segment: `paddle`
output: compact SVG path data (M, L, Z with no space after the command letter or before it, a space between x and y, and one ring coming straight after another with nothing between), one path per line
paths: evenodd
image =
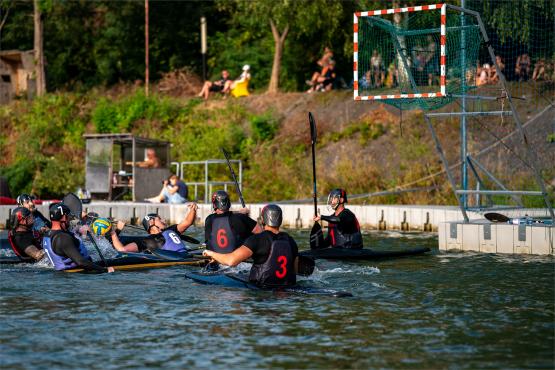
M504 222L502 223L510 222L511 219L505 215L493 212L489 213L485 213L484 216L486 219L492 222Z
M236 190L237 192L243 208L245 208L246 207L244 199L240 188L234 171L231 165L227 151L223 148L221 148L221 150L225 157L229 169L232 177L235 184Z
M309 118L311 137L312 159L313 181L314 214L317 217L317 194L316 171L315 148L317 136L316 124L313 116L311 112L309 112ZM311 230L310 235L310 248L313 249L324 248L324 241L322 229L319 223L315 222Z

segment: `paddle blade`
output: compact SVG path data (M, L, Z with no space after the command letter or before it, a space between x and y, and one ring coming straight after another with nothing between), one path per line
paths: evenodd
M485 213L484 216L486 219L492 222L510 222L510 218L502 214L501 214L493 212L489 213Z
M318 222L316 222L313 226L310 233L310 248L312 249L316 249L325 248L325 246L322 228Z
M62 203L66 205L70 210L73 216L77 218L81 218L82 210L82 203L80 199L74 194L73 193L69 193L64 196Z
M312 258L304 256L299 255L297 261L297 274L301 276L310 276L314 271L315 266L315 262Z
M311 139L313 144L317 143L316 142L317 136L316 124L313 116L311 112L309 112L309 118L311 134Z

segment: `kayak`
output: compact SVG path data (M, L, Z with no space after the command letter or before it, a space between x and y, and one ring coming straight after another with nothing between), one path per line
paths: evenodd
M114 258L106 259L106 267L112 267L116 270L129 270L149 268L157 268L180 265L201 266L205 264L207 260L188 257L168 259L170 258L165 258L159 255L143 253L120 253ZM66 272L81 272L84 270L79 268L77 269L63 270ZM103 261L96 261L96 264L103 265Z
M316 259L354 260L375 260L420 255L430 252L430 248L424 247L395 251L381 251L366 249L355 249L333 248L326 248L301 251L299 255L309 257Z
M224 269L219 271L199 271L195 272L187 271L185 274L186 277L196 282L204 284L221 286L235 288L245 288L253 290L282 292L305 295L315 295L337 297L352 297L351 293L344 291L340 291L332 289L324 289L304 286L299 284L289 287L281 287L277 288L271 287L260 287L249 282L248 274L227 272Z
M115 270L128 270L150 268L156 268L180 265L201 266L205 264L207 260L191 257L191 256L179 258L165 258L164 256L144 253L120 253L115 257L110 259L106 259L106 265L109 267L114 267ZM26 263L33 263L33 262L22 260L17 257L0 257L0 265L12 265ZM83 272L82 268L75 268L77 269L63 270L66 272ZM95 262L100 265L104 265L102 261Z

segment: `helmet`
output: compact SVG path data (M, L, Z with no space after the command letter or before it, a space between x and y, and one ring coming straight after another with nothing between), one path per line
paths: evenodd
M149 232L150 228L151 228L150 221L156 219L154 218L159 217L159 215L155 213L149 213L143 218L142 223L143 226L146 231Z
M12 229L13 229L17 228L20 224L22 220L32 215L31 211L27 208L23 207L16 207L12 212L10 216L10 222Z
M108 219L104 218L98 218L92 222L91 228L92 232L97 236L102 236L109 232L111 228L111 223Z
M345 190L344 189L336 188L338 189L333 189L329 194L327 202L328 206L334 210L341 204L340 199L340 197L344 199L343 203L347 203L347 194ZM332 205L332 201L334 198L338 198L338 202L334 205Z
M50 206L49 210L50 220L53 221L57 221L61 220L64 215L70 215L71 211L68 206L60 202L59 203L55 203Z
M23 194L19 195L16 200L18 204L18 205L22 206L27 202L33 202L34 199L35 198L28 194Z
M227 192L222 190L219 190L212 194L212 201L213 209L216 210L218 209L223 211L227 211L230 209L231 205L230 199L228 194Z
M93 223L95 219L99 218L99 214L95 212L88 212L86 215L84 220L85 224L89 225Z
M273 227L277 227L281 226L282 222L282 209L278 205L274 204L269 204L264 207L262 211L262 224Z

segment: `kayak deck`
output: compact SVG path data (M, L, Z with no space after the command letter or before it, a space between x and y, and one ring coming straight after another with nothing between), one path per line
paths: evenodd
M201 271L193 272L189 271L185 273L185 276L190 279L199 283L211 285L216 285L234 288L245 288L253 290L270 291L307 295L316 295L336 297L352 297L351 293L344 291L340 291L332 289L324 289L297 285L289 287L260 287L249 282L248 274L226 272L221 270L219 271Z
M303 251L299 253L300 255L314 258L315 259L326 259L349 260L373 260L404 257L409 256L421 255L431 251L430 248L424 247L395 251L381 251L366 249L354 249L332 248L316 249Z

